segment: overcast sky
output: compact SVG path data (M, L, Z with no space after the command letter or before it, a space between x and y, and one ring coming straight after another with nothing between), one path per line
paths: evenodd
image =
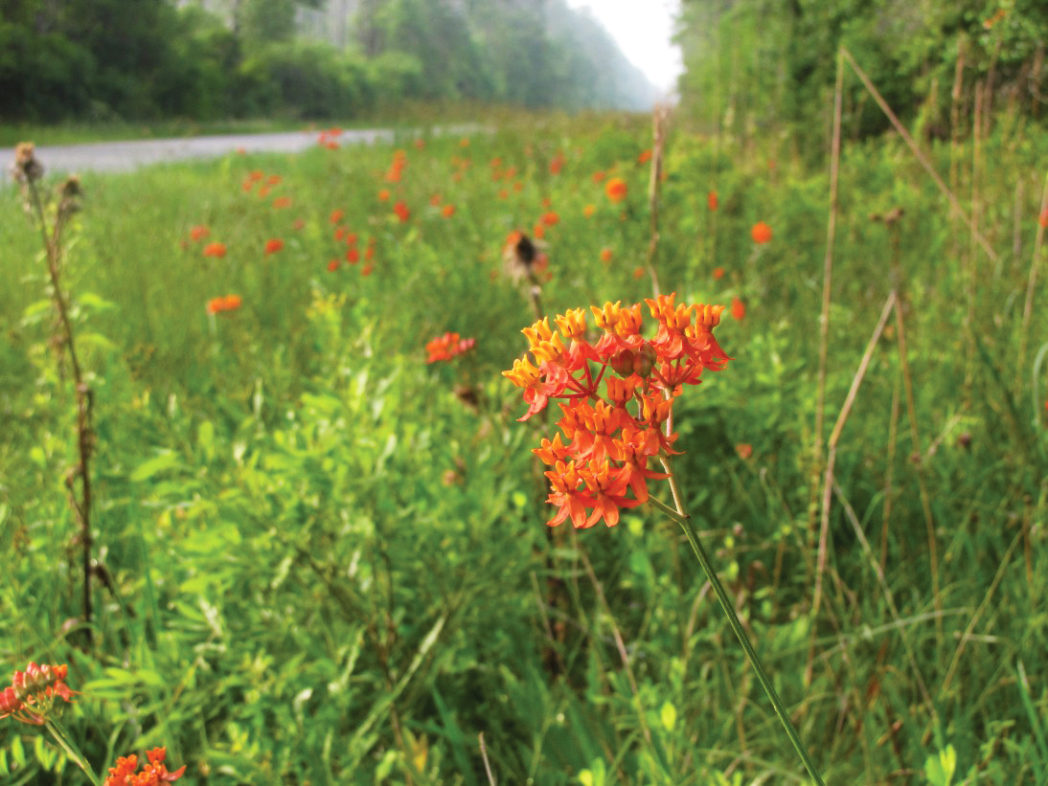
M679 48L671 44L673 21L679 10L680 0L566 0L573 8L588 8L615 40L628 59L648 76L649 80L663 93L670 91L683 68Z

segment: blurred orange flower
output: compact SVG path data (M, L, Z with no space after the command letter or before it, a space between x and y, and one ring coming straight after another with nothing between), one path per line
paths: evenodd
M596 209L595 205L591 204L587 204L583 210L584 216L587 218L591 218L594 214Z
M410 217L410 210L402 200L395 203L393 210L395 214L396 214L401 222L406 222Z
M381 189L378 193L378 199L381 201L388 201L390 197L390 191L387 189Z
M1039 217L1039 223L1041 227L1048 228L1048 207L1043 211L1042 211Z
M455 213L456 209L454 205L450 204L447 204L442 207L441 213L444 218L451 218Z
M746 305L737 297L733 297L731 307L731 315L735 320L740 321L746 316Z
M769 225L762 221L754 225L751 230L751 236L754 242L759 245L768 243L772 238L772 231Z
M242 299L240 295L228 294L230 295L220 296L212 299L207 302L206 309L209 314L217 314L227 312L234 311L240 308L242 304Z
M707 200L708 208L711 212L717 210L719 205L718 195L716 191L711 191L708 193Z
M227 248L225 244L218 242L213 242L204 247L203 251L203 255L207 257L224 257L227 252Z
M291 198L287 196L282 196L277 198L273 201L272 206L275 209L282 209L291 206L292 202Z
M284 240L275 238L267 240L264 250L265 255L269 255L281 251L284 247Z
M346 253L346 259L350 264L354 264L359 261L360 255L358 249L354 248L350 248Z
M345 214L344 210L340 209L336 209L331 212L329 216L329 220L331 224L338 224L343 218Z
M612 249L606 247L601 250L600 254L600 258L603 262L607 263L612 260L613 254Z
M545 213L542 217L542 223L548 226L552 226L556 225L560 221L559 216L555 211L550 211Z
M615 177L608 180L605 186L605 192L608 198L614 203L620 202L626 198L627 194L627 184L623 179Z
M193 226L190 231L190 237L192 241L198 241L207 237L210 235L210 231L208 227L201 225Z
M747 460L753 455L753 447L748 443L738 443L735 447L736 452L740 459Z
M719 267L715 267L712 273L714 279L719 280L724 277L725 271L723 267L717 266Z
M637 160L637 164L644 164L648 162L652 157L652 149L646 149L639 154Z
M331 272L337 271L339 267L339 261L336 259L331 259L327 266L327 270Z

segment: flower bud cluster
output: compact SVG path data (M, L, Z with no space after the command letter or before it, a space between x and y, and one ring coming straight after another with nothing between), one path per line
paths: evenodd
M54 699L57 695L69 703L73 694L64 681L68 672L68 665L38 665L30 661L25 671L15 671L12 677L11 684L0 693L0 718L11 717L28 724L41 725L46 721L53 708Z
M172 782L182 777L186 768L184 765L173 773L168 771L164 762L166 757L166 748L159 747L147 752L147 761L140 772L136 772L139 762L138 756L133 755L118 758L115 766L110 768L103 786L160 786L160 784Z
M474 348L476 342L475 338L463 339L458 333L450 332L426 342L427 363L433 363L439 361L447 361Z
M600 336L592 342L585 310L576 308L554 318L558 331L552 330L547 317L522 330L528 341L530 357L525 353L504 375L521 388L529 410L519 420L526 420L546 408L551 399L560 399L559 432L533 451L551 469L545 473L551 486L548 501L559 509L548 524L555 527L569 517L576 528L593 527L602 517L608 526L616 526L620 510L642 504L648 499L647 480L668 477L647 467L650 459L671 454L677 436L671 428L672 405L685 384L699 384L703 369L721 370L729 359L711 333L719 322L724 306L675 304L675 293L644 301L657 326L653 337L645 338L642 303L624 307L618 302L591 308Z

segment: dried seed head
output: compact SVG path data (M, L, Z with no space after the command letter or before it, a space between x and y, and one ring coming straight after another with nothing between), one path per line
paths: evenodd
M35 156L35 145L30 142L20 142L15 149L15 160L11 170L15 180L21 183L33 182L40 179L44 173L44 169Z

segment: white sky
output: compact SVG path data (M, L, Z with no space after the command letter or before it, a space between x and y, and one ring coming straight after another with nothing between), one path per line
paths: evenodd
M649 80L657 87L660 93L667 93L675 87L675 80L683 69L680 50L669 42L673 32L673 20L679 12L680 0L567 0L569 6L576 8L588 8L615 40L628 59L648 76Z

